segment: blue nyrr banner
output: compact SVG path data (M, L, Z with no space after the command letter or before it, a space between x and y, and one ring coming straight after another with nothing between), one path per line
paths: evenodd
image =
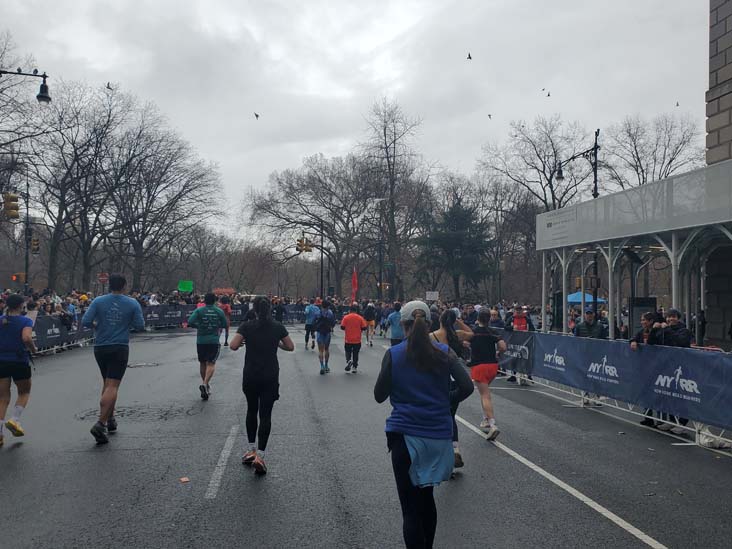
M534 375L546 379L643 407L722 427L732 427L732 356L727 354L672 347L641 345L638 351L632 351L628 343L545 334L534 334Z

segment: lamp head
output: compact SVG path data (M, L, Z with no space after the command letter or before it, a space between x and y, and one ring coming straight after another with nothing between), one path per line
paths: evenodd
M562 167L560 162L558 167L557 172L555 179L559 182L561 182L565 180Z
M36 97L39 103L45 104L51 102L51 97L49 94L49 88L46 82L46 77L44 72L43 80L40 86L40 90Z

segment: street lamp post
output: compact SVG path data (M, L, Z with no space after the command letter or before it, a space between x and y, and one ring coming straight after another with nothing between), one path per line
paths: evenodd
M48 103L52 100L49 94L49 88L46 81L49 76L45 73L39 74L37 69L35 69L30 73L24 73L20 67L15 71L11 71L0 69L0 78L3 75L18 75L28 77L33 77L42 78L42 82L39 89L39 93L35 96L39 103Z
M557 169L556 180L560 182L564 180L562 167L579 158L585 158L590 162L593 172L593 189L592 193L593 199L599 198L598 181L598 152L600 148L598 144L598 139L600 132L599 128L595 130L594 139L594 144L591 148L576 154L564 161L557 162ZM594 280L593 287L593 311L597 319L598 282L598 252L595 250L593 266L593 276Z

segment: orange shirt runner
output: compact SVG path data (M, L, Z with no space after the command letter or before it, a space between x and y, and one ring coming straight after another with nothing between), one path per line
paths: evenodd
M349 313L342 318L341 326L345 331L345 344L360 344L362 340L362 331L367 328L367 324L364 318L359 313Z

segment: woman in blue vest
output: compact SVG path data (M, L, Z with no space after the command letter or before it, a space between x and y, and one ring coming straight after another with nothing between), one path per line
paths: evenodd
M390 398L393 410L386 422L386 435L403 515L403 534L407 548L431 548L436 531L437 515L433 494L433 487L450 478L454 463L452 442L453 428L450 410L451 392L450 387L451 375L456 381L453 398L461 402L473 392L473 385L462 360L446 345L430 339L430 310L424 302L412 301L401 308L401 323L406 339L386 352L374 390L375 400L380 403Z

